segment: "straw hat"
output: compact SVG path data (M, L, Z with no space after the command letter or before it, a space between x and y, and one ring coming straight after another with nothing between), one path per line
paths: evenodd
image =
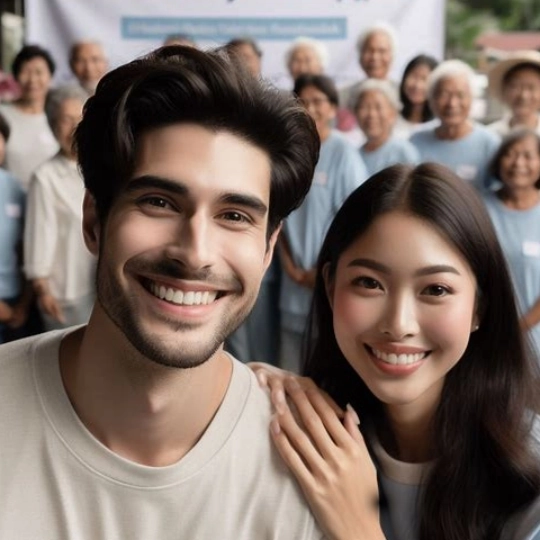
M502 99L503 81L509 70L521 64L532 64L536 66L540 69L540 52L532 50L523 50L511 53L508 57L500 61L492 68L488 74L489 89L490 93L499 99Z

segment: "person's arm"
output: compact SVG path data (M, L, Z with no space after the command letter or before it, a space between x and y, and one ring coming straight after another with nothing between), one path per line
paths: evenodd
M310 288L313 288L315 279L316 269L304 270L303 268L296 266L291 253L288 241L285 235L281 232L278 242L279 255L282 266L284 270L291 280L299 285Z
M272 400L277 412L272 419L271 428L272 437L280 454L298 481L319 524L329 539L338 540L381 540L385 538L379 524L378 493L376 471L357 425L359 416L350 408L343 412L329 396L320 390L311 379L294 375L275 367L260 363L253 363L249 366L254 370L261 385L270 387ZM294 414L285 397L290 399Z
M40 308L48 315L52 318L60 322L65 323L65 318L60 305L54 296L51 294L47 278L32 279L32 285L34 292L37 297L37 301Z
M27 321L31 303L34 296L31 285L27 280L23 280L23 291L18 301L13 307L11 317L7 324L11 328L16 329L22 327L25 323Z
M9 321L12 317L13 311L12 307L4 301L0 300L0 321L1 323L5 323Z
M523 330L530 330L540 322L540 298L535 302L528 312L523 315L520 320L520 324Z

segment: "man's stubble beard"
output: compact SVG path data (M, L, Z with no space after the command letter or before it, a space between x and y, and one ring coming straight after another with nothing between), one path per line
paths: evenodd
M136 316L137 310L136 305L130 303L124 294L119 282L115 278L113 272L105 268L100 255L96 272L96 285L97 299L107 316L123 334L130 343L141 356L160 366L179 369L187 369L199 366L212 357L228 336L234 332L248 316L255 303L258 294L257 290L247 296L243 305L239 311L230 314L227 318L223 317L211 338L201 336L200 346L188 351L182 347L182 339L180 334L174 345L166 346L162 336L158 334L145 331L142 325L138 323ZM193 329L196 325L162 317L163 325L168 325L172 335Z

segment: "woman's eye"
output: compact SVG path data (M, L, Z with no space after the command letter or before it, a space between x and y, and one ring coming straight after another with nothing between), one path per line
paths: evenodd
M356 278L353 280L353 284L367 289L376 289L381 288L381 287L378 281L372 278L364 276L363 276Z
M440 285L430 285L424 289L423 293L431 296L442 297L440 296L445 296L451 292L447 287Z

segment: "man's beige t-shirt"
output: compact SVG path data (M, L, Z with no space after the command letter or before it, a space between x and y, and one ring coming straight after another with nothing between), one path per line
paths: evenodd
M282 463L269 437L270 405L268 397L260 388L248 367L235 360L231 381L223 402L211 423L195 447L176 464L165 467L148 467L124 459L113 453L92 436L77 417L65 392L58 365L58 348L65 331L59 331L0 346L0 539L35 540L139 540L297 540L322 538L298 486Z

